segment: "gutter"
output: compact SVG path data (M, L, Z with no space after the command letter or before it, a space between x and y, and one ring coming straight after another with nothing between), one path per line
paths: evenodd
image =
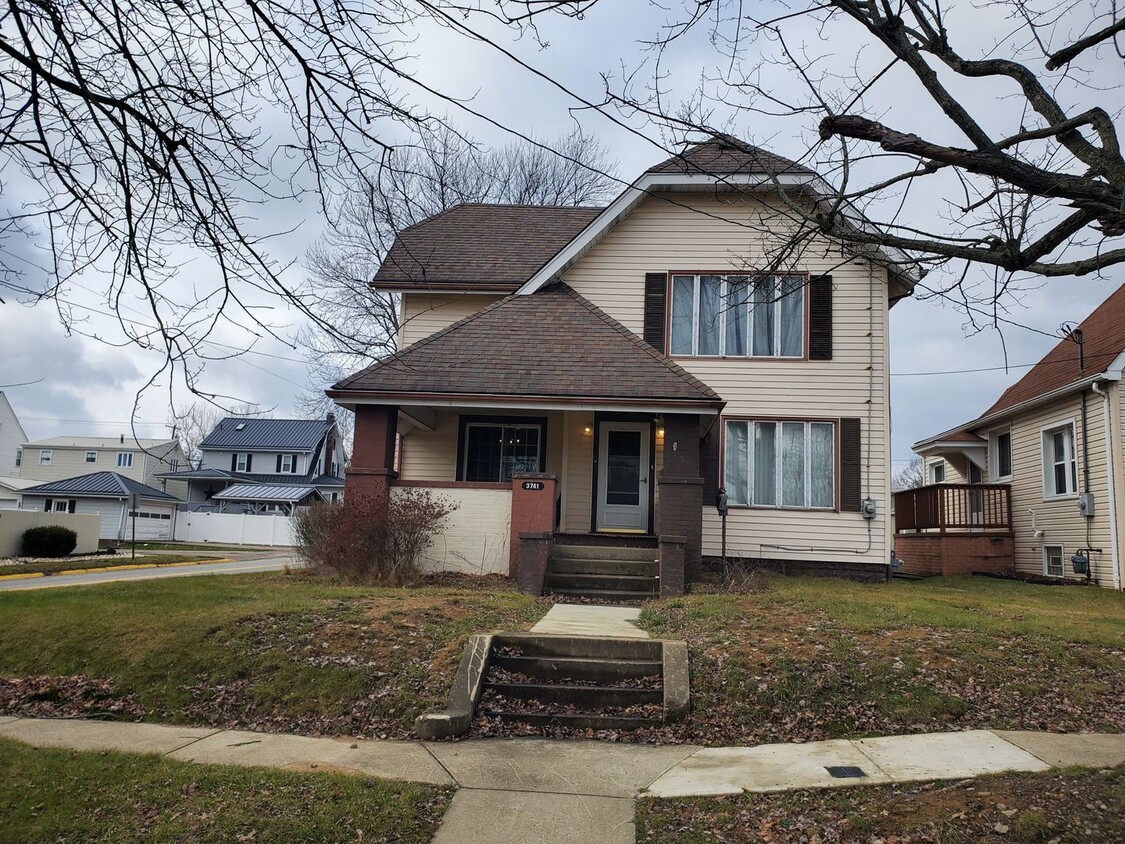
M1106 441L1105 446L1107 481L1107 506L1110 514L1111 568L1113 588L1117 591L1121 590L1121 578L1118 531L1118 519L1113 458L1114 448L1111 424L1110 401L1110 393L1100 388L1099 383L1095 382L1092 386L1092 390L1103 398L1103 421Z

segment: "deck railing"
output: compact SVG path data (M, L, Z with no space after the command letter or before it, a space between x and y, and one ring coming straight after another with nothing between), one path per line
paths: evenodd
M895 533L950 532L1011 532L1011 491L1009 485L959 484L936 484L894 493Z

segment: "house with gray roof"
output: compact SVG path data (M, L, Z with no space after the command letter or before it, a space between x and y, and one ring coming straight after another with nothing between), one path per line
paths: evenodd
M95 473L53 481L21 489L22 509L95 515L100 519L100 539L123 541L132 540L171 540L173 536L178 498L114 471L101 471Z
M428 491L457 505L425 563L434 568L506 573L528 590L633 598L681 592L706 562L733 556L758 566L880 580L888 579L891 554L888 353L889 308L913 291L914 277L904 255L851 248L805 231L794 241L792 203L816 204L833 193L821 176L804 166L727 136L714 136L648 169L605 208L460 205L401 231L374 277L372 288L401 298L398 352L338 381L327 394L357 414L352 459L346 475L346 493L378 500ZM867 224L853 209L835 208L858 227Z
M164 475L166 479L186 482L187 494L184 509L244 513L290 513L296 507L323 500L334 501L341 499L344 491L343 473L347 457L334 414L330 413L323 419L272 419L252 417L227 417L221 420L200 444L200 466Z

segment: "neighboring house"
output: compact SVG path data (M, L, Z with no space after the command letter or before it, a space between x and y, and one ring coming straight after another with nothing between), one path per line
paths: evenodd
M19 469L21 454L20 450L27 437L9 401L2 390L0 392L0 476L7 477L19 475Z
M920 524L900 527L931 534L930 540L907 537L900 553L910 569L912 559L926 561L936 533L959 534L952 542L970 542L965 533L995 534L977 549L994 560L1004 560L999 551L1005 549L1007 566L1021 573L1054 577L1085 577L1075 572L1071 557L1079 553L1089 558L1092 578L1100 585L1120 589L1122 581L1120 542L1125 523L1125 418L1121 380L1125 359L1125 289L1123 285L1083 321L1071 338L1064 339L976 420L916 443L913 449L926 460L927 482L945 484L896 496L899 517L905 512ZM934 502L903 510L906 500ZM971 563L977 551L967 552Z
M22 492L23 509L98 515L101 521L100 538L110 540L171 540L173 535L178 500L172 496L113 471L104 471L56 481L25 488Z
M19 509L22 490L37 484L37 481L15 477L0 476L0 509Z
M169 482L182 481L188 485L185 509L251 513L278 512L289 513L296 507L319 500L336 501L343 497L346 456L339 434L334 413L329 413L326 418L317 420L229 417L222 419L200 444L201 458L199 467L164 476Z
M119 474L133 481L160 489L175 497L183 497L187 491L186 484L175 481L165 484L163 474L186 468L188 464L178 441L146 438L136 439L120 435L116 437L94 437L60 436L23 444L19 476L43 482L62 480L95 473L111 472Z
M660 549L662 589L676 591L675 579L697 575L702 559L721 556L724 530L714 503L722 485L730 505L725 534L727 554L759 565L877 579L887 578L891 551L887 326L890 305L912 292L912 282L875 251L864 259L814 237L785 273L759 275L783 241L784 203L824 188L815 172L730 138L718 137L650 169L607 208L461 205L400 232L372 285L401 295L400 352L334 384L327 394L357 413L352 462L347 474L348 495L425 486L459 504L433 557L436 564L472 570L504 570L525 579L523 532L564 544L623 542Z

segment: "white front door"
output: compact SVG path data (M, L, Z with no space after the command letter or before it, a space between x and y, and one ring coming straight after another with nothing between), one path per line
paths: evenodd
M606 421L599 424L599 442L597 527L598 531L628 531L647 532L649 523L650 479L650 424L640 422L616 422Z

